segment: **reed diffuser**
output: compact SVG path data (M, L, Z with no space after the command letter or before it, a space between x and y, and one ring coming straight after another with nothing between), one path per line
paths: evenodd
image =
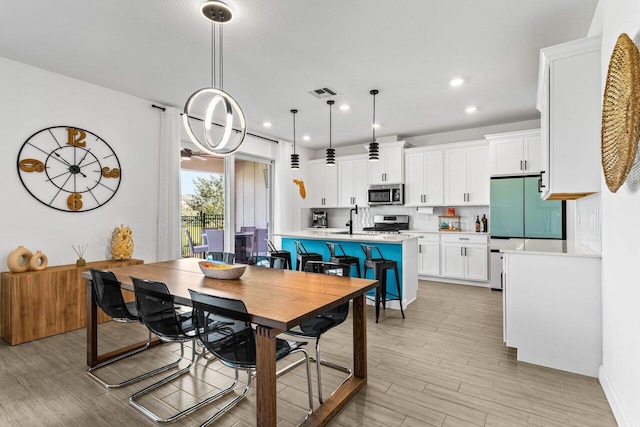
M86 265L86 261L84 260L83 256L88 246L88 244L84 244L86 245L78 245L76 249L76 246L72 245L72 247L74 251L77 255L78 256L78 260L76 262L76 266L84 266Z

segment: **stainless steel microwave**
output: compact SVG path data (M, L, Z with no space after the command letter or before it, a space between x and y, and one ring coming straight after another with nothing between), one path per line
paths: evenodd
M404 205L404 188L403 184L390 184L388 185L370 185L368 191L368 202L370 206L381 205Z

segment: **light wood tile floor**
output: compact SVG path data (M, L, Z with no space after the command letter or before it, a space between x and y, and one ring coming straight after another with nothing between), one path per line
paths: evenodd
M418 299L405 310L407 319L402 320L399 311L389 310L381 315L381 323L375 324L373 306L368 306L368 383L328 425L337 427L378 426L412 427L417 426L490 426L494 427L541 426L616 426L615 420L597 379L517 362L515 350L506 348L502 341L502 293L484 288L421 281L419 285ZM85 375L85 330L79 330L12 347L0 342L0 426L148 426L156 425L127 404L129 395L151 383L153 379L118 390L104 390ZM210 395L230 382L233 374L218 362L199 361L191 373L156 391L142 402L164 415L187 406L200 398ZM294 426L303 416L306 398L303 367L277 379L279 426ZM109 380L122 379L153 368L176 358L180 348L176 345L163 345L121 362L114 368L103 368L100 375ZM320 348L327 359L351 366L351 323L347 322L323 336ZM146 338L146 331L138 325L109 323L100 326L101 353L113 346ZM255 424L255 394L252 390L247 398L218 421L219 426L251 426ZM172 424L176 426L194 426L206 419L224 402L215 402ZM323 368L323 383L326 395L342 380L341 373Z

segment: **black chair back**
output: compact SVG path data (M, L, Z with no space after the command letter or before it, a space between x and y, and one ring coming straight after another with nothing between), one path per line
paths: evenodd
M380 249L376 246L362 244L360 245L365 255L367 261L376 260L385 260L385 259L381 253ZM378 258L374 258L374 251L376 251L379 256Z
M350 265L329 262L319 261L308 261L305 265L305 272L321 273L322 274L342 276L349 276L351 267Z
M194 310L194 317L199 338L203 345L223 363L235 366L250 368L254 367L256 363L256 353L255 336L250 322L250 318L245 305L241 300L230 299L202 293L189 289Z
M277 257L269 256L251 256L248 261L248 264L260 267L263 267L279 269L285 269L285 259Z
M94 299L97 306L101 308L105 313L117 321L137 321L139 318L137 313L133 313L128 309L123 297L120 284L115 276L112 272L104 270L90 269L90 273L92 278L92 283Z
M136 305L142 322L154 333L161 339L173 340L187 337L181 321L176 312L174 304L174 298L164 283L140 279L132 277L136 299Z
M306 250L306 249L303 243L298 241L294 241L296 248L296 253L299 255L306 255L310 253Z
M226 252L217 252L213 251L215 252L207 252L206 255L206 259L212 261L221 261L228 264L233 264L235 260L235 255L234 253Z

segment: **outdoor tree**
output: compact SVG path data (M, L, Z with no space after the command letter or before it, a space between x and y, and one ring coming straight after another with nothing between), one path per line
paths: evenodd
M193 182L195 186L195 194L190 195L190 199L185 200L186 205L194 211L209 214L224 214L224 182L221 175L211 175L207 177L196 177Z

